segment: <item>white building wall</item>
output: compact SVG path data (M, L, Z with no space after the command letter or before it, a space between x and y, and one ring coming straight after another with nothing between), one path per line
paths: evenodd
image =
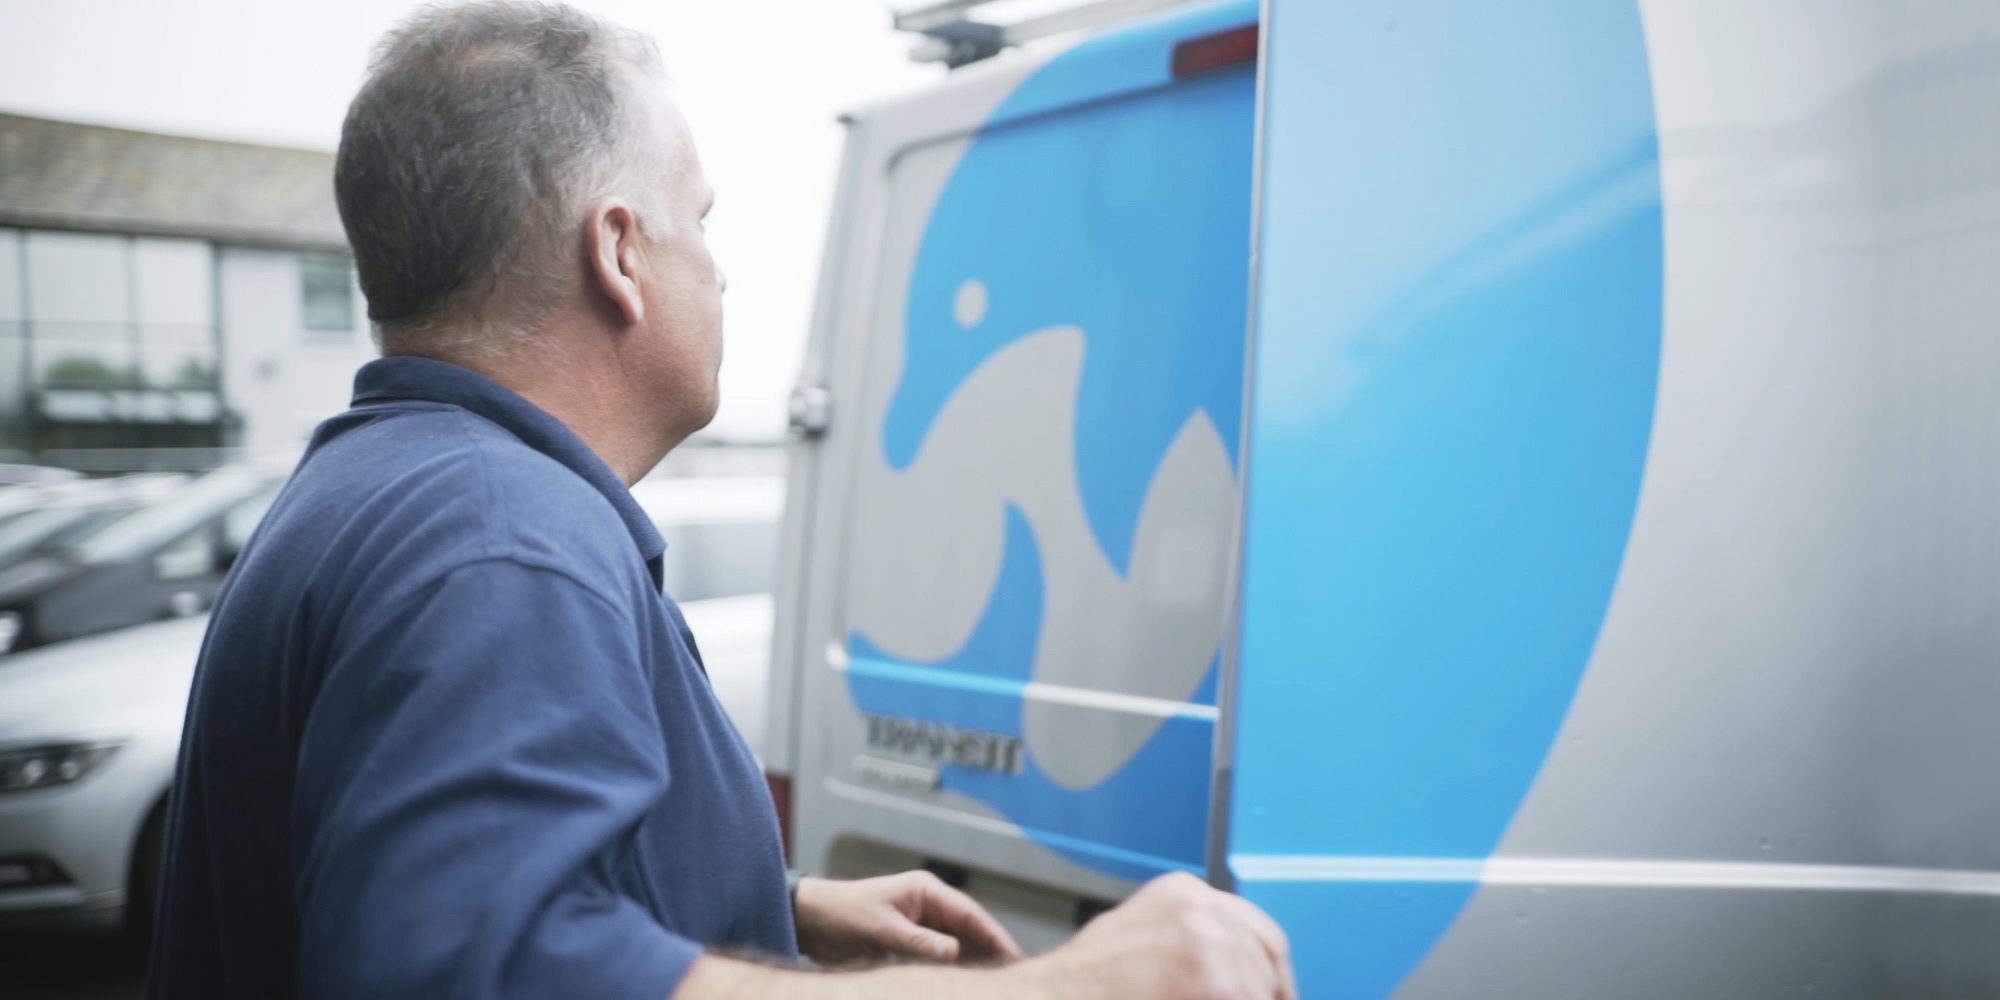
M221 322L224 397L227 405L243 419L243 447L255 452L293 450L303 445L318 422L347 407L354 370L375 356L358 288L350 288L354 326L348 331L306 330L302 309L301 256L298 252L224 247L220 250Z

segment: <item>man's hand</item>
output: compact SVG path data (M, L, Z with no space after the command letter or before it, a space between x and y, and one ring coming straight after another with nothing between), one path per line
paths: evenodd
M1286 935L1268 915L1243 898L1216 890L1192 875L1177 873L1152 880L1121 905L1097 917L1061 948L1020 968L1040 974L1043 995L1055 997L1122 998L1203 998L1207 1000L1296 1000L1297 992Z
M895 959L988 964L1019 960L1021 952L1007 931L973 899L924 870L851 882L808 877L800 880L795 894L795 919L801 953L822 965L835 966Z
M768 968L709 954L694 963L670 1000L719 1000L754 997L784 997L790 1000L1266 1000L1298 1000L1285 935L1268 916L1244 899L1215 890L1193 876L1175 873L1150 882L1124 904L1096 918L1063 947L1043 956L995 969L964 969L909 965L829 975ZM856 883L822 883L819 890L856 888L903 878L943 885L921 872ZM965 911L991 921L967 899ZM805 912L806 885L802 882L799 910Z

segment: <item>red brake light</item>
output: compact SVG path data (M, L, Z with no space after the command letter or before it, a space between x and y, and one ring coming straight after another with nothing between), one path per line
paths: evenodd
M1175 46L1172 56L1172 74L1178 78L1244 63L1254 62L1257 58L1259 43L1259 24L1254 23L1181 41Z

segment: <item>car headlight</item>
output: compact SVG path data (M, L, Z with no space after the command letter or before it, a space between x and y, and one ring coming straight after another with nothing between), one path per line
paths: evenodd
M19 611L0 611L0 654L11 652L19 640L25 628L25 619Z
M59 743L0 749L0 793L60 785L79 780L117 751L118 743Z

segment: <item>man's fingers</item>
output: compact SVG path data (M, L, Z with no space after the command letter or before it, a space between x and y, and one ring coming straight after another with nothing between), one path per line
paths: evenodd
M1295 1000L1287 991L1287 984L1282 965L1274 962L1258 936L1245 928L1239 931L1244 946L1239 953L1241 965L1239 985L1251 996L1276 1000Z
M941 884L935 884L926 892L924 912L926 924L957 936L966 947L961 950L961 958L972 960L1015 960L1021 957L1020 949L1006 929L970 897L957 889Z
M935 962L948 963L955 961L961 952L960 942L951 936L912 923L907 931L906 946L908 954Z
M955 935L963 945L959 953L960 959L976 961L1012 961L1021 958L1021 950L1006 929L972 898L961 891L938 881L926 880L920 921L928 926Z
M1279 995L1287 1000L1296 997L1296 988L1289 952L1289 942L1281 927L1270 916L1250 902L1232 894L1223 894L1223 902L1233 916L1247 932L1254 936L1272 962L1275 974L1282 982L1282 988Z
M1267 914L1255 905L1239 896L1223 893L1220 899L1235 919L1256 937L1274 957L1289 957L1289 942L1281 927Z

